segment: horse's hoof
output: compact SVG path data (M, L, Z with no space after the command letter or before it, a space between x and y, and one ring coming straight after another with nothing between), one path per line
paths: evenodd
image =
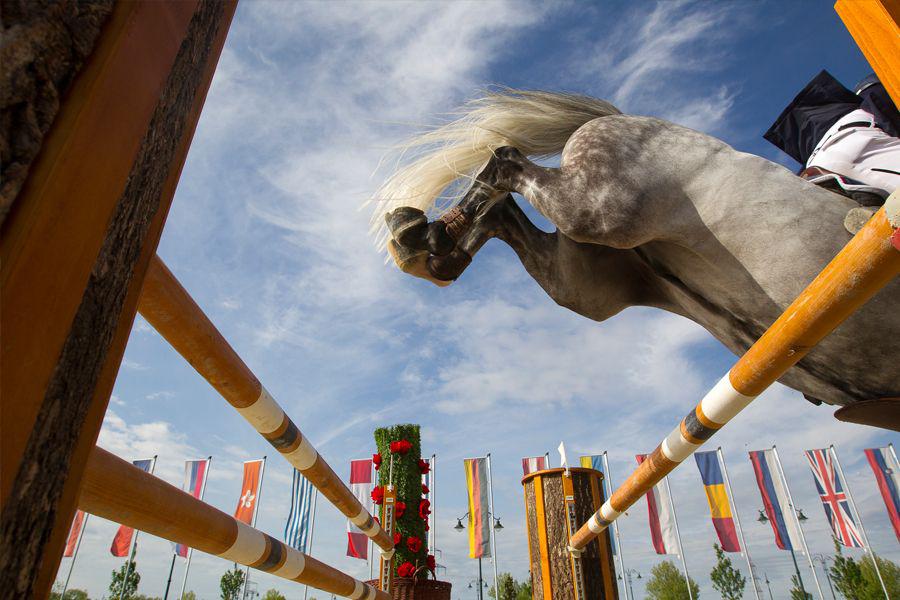
M430 256L427 260L427 267L430 274L435 278L442 281L453 281L459 277L472 261L472 257L462 249L457 248L453 252L446 256Z
M439 256L446 256L453 252L456 247L456 241L447 231L447 225L441 221L435 221L428 225L428 230L426 236L427 247L432 254Z
M424 212L414 207L400 207L386 214L385 220L393 238L402 246L419 250L425 250L425 238L427 234L428 222Z
M393 240L389 240L387 246L387 250L397 266L405 273L424 279L440 287L445 287L451 284L453 280L443 280L435 278L429 271L427 261L429 255L427 251L423 250L413 250L399 245Z

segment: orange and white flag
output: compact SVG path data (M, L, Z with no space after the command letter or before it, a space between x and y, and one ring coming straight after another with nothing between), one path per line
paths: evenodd
M257 460L243 462L243 481L240 496L234 517L248 525L252 525L255 509L258 501L261 484L263 466L266 459L261 459Z

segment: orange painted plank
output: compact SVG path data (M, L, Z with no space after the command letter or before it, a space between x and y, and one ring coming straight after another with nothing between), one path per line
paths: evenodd
M900 107L900 50L900 0L838 0L833 6L850 33L895 103Z

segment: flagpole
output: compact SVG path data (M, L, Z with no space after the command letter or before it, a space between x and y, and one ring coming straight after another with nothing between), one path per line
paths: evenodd
M494 576L494 583L495 597L499 599L498 572L496 545L494 524L496 517L494 510L492 483L491 454L488 452L486 456L487 462L489 497L489 510L491 515L490 528L490 537L492 548L492 560Z
M172 578L175 563L177 555L177 552L173 552L171 563L165 590L163 600L167 600Z
M68 587L70 579L84 533L88 519L90 513L83 512L84 516L76 543L72 558L62 591L60 596L61 600L64 600L66 591Z
M625 578L625 568L621 542L617 522L613 520L613 531L616 545L618 549L617 555L618 555L620 570L622 578L625 600L629 600ZM604 469L605 499L608 499L612 486L608 460L607 451L604 451L601 456L602 458Z
M429 516L429 520L431 539L430 547L431 553L437 559L436 552L436 494L436 454L432 454L430 468L431 466L431 485L429 494L431 502L430 503L431 514Z
M261 497L261 493L267 456L262 457L262 463L260 471L260 475L256 492L256 496L251 520L251 527L255 528ZM249 572L250 568L248 565L246 568L243 588L241 597L242 599L246 598L249 579Z
M180 595L179 596L179 600L183 600L191 561L193 548L189 547ZM205 489L208 478L212 456L209 456L207 460L207 464L205 469L203 482L201 485L201 490L199 500L202 501L205 491Z
M317 508L318 488L316 488L314 493L312 514L312 518L310 523L309 540L306 554L311 555L312 551L315 527L315 521ZM304 591L304 600L307 600L309 585L306 583Z
M749 549L745 541L737 507L736 499L733 493L727 471L722 448L719 445L717 452L722 468L723 476L726 487L729 500L734 517L742 549L746 559L756 600L761 600L759 590L756 584L756 579L753 572L752 560L751 559Z
M672 512L676 536L678 543L681 561L688 591L689 600L693 600L693 595L690 584L690 580L686 565L686 562L679 530L677 522L677 514L675 508L674 499L672 495L667 475L664 480L669 498L670 505Z
M795 521L800 536L804 551L806 555L812 572L815 585L819 594L820 600L825 600L811 556L809 552L801 524L796 515L796 508L793 502L790 490L787 482L786 477L776 446L773 444L773 451L781 476L792 512L792 516Z
M122 600L128 579L130 569L136 546L136 541L140 530L133 529L134 534L131 541L131 546L126 564L126 569L124 575L122 586L120 590L119 600ZM158 455L154 455L151 460L151 464L149 472L152 476L155 470L155 466Z
M873 565L886 599L890 598L884 581L877 563L877 558L872 549L864 526L861 517L851 493L849 489L849 484L844 474L833 443L829 447L835 462L835 465L841 478L851 509L855 513L866 548L869 554L872 559Z

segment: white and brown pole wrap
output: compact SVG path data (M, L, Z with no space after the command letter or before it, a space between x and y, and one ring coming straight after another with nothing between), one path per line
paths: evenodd
M211 506L96 446L88 459L79 501L80 508L90 513L192 548L296 582L306 584L324 591L355 600L390 600L390 596L305 554Z
M261 384L251 371L157 255L152 259L148 269L139 303L140 313L269 443L343 514L385 552L394 550L392 540L317 451Z
M588 521L572 537L570 545L575 550L582 549L642 496L695 451L797 362L823 338L900 273L900 193L894 192L886 203L848 243L719 382L626 480Z

